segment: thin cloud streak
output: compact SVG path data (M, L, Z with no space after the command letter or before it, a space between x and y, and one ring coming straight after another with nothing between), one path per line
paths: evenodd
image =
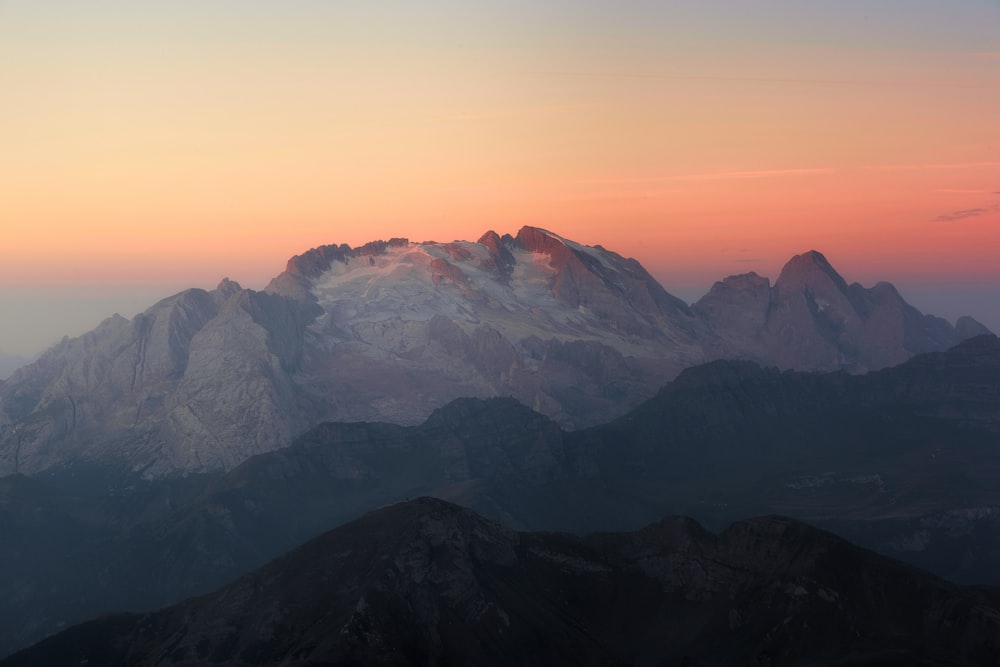
M965 169L991 167L1000 167L1000 161L989 161L986 162L946 163L932 164L895 164L873 165L862 165L860 169L880 171L911 171L934 170Z
M669 189L667 190L615 190L592 192L584 192L576 194L570 194L551 197L546 200L552 202L595 201L607 200L612 201L633 200L654 199L672 195L681 194L684 190Z
M635 184L686 181L702 181L735 180L773 178L789 176L826 175L836 173L836 169L825 167L820 168L801 168L712 172L663 176L658 176L612 179L601 179L577 181L572 184L579 185L622 184Z
M991 206L959 210L948 214L940 215L933 219L934 222L951 222L975 217L979 217L994 212L1000 211L1000 205L993 205Z
M1000 83L990 82L917 81L888 80L840 79L835 78L724 76L619 72L580 71L566 70L538 70L527 73L536 75L605 78L719 82L776 83L802 85L854 86L871 87L978 89L1000 89Z
M779 177L788 176L825 175L837 172L832 168L798 168L796 169L784 169L741 171L699 174L675 177L671 180L736 180Z

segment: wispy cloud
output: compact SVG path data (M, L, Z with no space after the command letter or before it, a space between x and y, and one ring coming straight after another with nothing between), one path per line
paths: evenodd
M944 222L953 221L980 216L988 212L988 209L984 208L974 208L972 209L966 209L955 211L951 213L938 216L933 220L936 222Z
M978 57L991 58L1000 58L1000 51L989 51L987 52L976 52L974 55Z
M666 178L674 180L690 180L694 181L707 180L735 180L769 178L792 176L802 176L832 174L836 170L832 168L794 168L790 169L777 169L740 171L714 172L699 174L692 174Z
M951 170L981 168L1000 167L1000 161L985 161L981 162L943 163L907 164L891 164L863 165L860 169L882 171L912 171L935 170Z
M586 180L574 182L579 185L612 184L635 184L692 181L716 181L772 178L831 174L836 172L834 168L821 167L819 168L798 168L705 172L682 174Z
M940 215L933 219L934 222L951 222L981 216L995 212L1000 211L1000 205L993 205L991 206L958 210L947 214Z
M728 83L740 82L751 83L807 85L913 88L989 89L1000 88L1000 84L993 82L933 80L825 78L813 77L722 76L625 71L540 70L526 72L531 75L597 78L719 82ZM990 52L981 55L992 57Z
M557 202L588 201L618 201L633 200L654 199L682 193L682 190L674 189L640 190L619 189L613 190L588 191L558 195L548 198L548 201Z

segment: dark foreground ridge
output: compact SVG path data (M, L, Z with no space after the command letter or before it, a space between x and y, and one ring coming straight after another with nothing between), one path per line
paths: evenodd
M792 665L811 664L889 665L1000 664L1000 590L956 587L921 571L854 546L830 534L782 517L763 517L735 523L716 537L691 520L673 516L636 532L588 536L515 532L465 509L437 499L423 498L380 509L315 539L215 592L153 613L112 615L72 628L1 662L2 667L29 665L280 665L377 664L499 665L520 664Z

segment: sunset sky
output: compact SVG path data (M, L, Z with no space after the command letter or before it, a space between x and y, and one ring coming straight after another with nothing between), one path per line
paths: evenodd
M283 269L287 258L317 245L403 236L415 240L477 239L486 229L512 233L526 223L638 258L671 292L691 301L724 276L754 270L773 279L790 255L816 248L851 282L891 281L920 309L951 317L966 311L1000 332L1000 0L511 0L394 2L294 0L0 1L0 354L32 354L66 334L80 334L116 310L127 316L184 287L213 287L224 275L257 290Z

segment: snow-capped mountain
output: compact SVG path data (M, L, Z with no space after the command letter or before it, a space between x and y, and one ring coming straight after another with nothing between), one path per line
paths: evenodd
M314 394L335 395L337 410L355 418L415 423L448 400L463 396L510 395L570 426L593 424L610 417L683 368L705 360L701 341L711 334L683 302L669 295L637 262L600 248L585 247L539 229L523 228L515 238L488 233L477 242L413 243L400 239L354 248L325 246L290 260L288 270L272 282L267 291L317 304L322 312L306 330L307 354L301 375Z
M111 462L147 476L231 468L252 455L287 445L293 436L323 420L374 420L413 424L456 397L512 396L572 429L604 422L635 406L686 367L718 357L744 357L787 368L861 371L896 363L915 353L946 348L979 331L974 321L957 329L941 319L925 317L904 302L891 286L848 286L817 252L793 258L774 286L753 274L727 278L692 308L668 293L638 263L598 246L588 247L538 228L524 227L515 237L488 232L476 242L414 243L401 238L359 246L325 245L296 256L262 293L225 280L213 291L192 289L165 299L130 321L114 316L84 336L62 342L0 385L0 473L31 473L79 461Z

